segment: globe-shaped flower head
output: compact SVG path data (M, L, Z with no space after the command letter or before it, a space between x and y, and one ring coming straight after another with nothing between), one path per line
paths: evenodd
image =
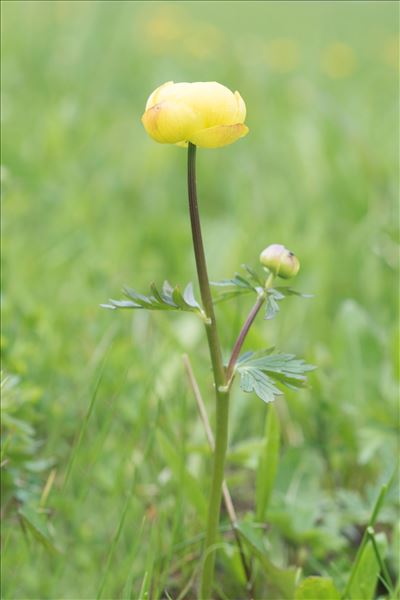
M148 134L157 142L187 146L188 142L200 147L215 148L230 144L234 142L248 133L248 128L244 123L246 115L246 106L238 91L234 93L224 86L216 82L177 83L167 82L155 90L148 99L145 112L142 117L142 122Z

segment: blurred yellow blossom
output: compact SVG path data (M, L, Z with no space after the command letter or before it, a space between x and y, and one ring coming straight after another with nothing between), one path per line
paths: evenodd
M300 61L300 50L296 41L289 38L277 38L266 43L263 52L265 60L271 69L281 72L289 72L296 68Z
M216 53L220 52L224 36L223 32L213 25L206 23L200 23L192 27L189 34L187 34L183 40L183 50L198 59L206 59L215 56Z
M166 44L175 42L181 37L186 25L183 12L177 7L168 5L162 7L149 18L145 18L142 27L146 36L150 44L154 50L160 49Z
M395 68L399 69L400 64L399 61L400 41L399 37L394 36L387 39L384 44L382 52L382 56L384 61L389 65Z
M222 30L211 23L192 18L185 8L177 5L166 4L156 8L144 9L139 18L139 30L144 33L144 40L151 52L155 54L163 54L167 51L173 54L188 54L200 60L211 58L220 51L225 36Z
M209 82L181 83L167 82L155 90L148 99L145 112L142 117L142 122L148 134L157 142L175 144L186 146L190 142L200 147L215 148L233 143L248 133L248 128L243 124L247 113L245 104L238 91L234 93L224 86L216 82Z
M321 67L324 73L325 73L330 77L334 79L344 78L352 75L356 67L356 58L353 49L347 44L340 42L336 42L329 45L323 50L321 58Z

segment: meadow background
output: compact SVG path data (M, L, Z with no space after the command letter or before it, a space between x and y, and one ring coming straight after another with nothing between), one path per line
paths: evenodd
M182 353L189 352L212 420L213 406L206 345L200 321L189 315L105 311L98 306L127 284L146 294L150 283L196 281L186 198L186 152L150 141L139 122L149 92L165 81L218 81L241 93L247 104L249 136L228 148L198 152L199 196L211 279L231 277L243 262L257 266L259 252L270 243L283 243L299 255L302 266L295 288L315 294L313 300L288 299L274 322L258 319L245 348L276 346L318 364L308 391L286 393L277 403L283 436L277 478L267 515L267 548L277 564L302 566L304 574L330 575L342 591L363 531L382 485L392 477L398 451L397 358L398 179L396 173L398 154L398 4L391 2L2 2L2 298L3 302L2 479L2 598L179 598L198 567L210 470L209 449L182 366ZM232 400L228 480L241 520L254 511L254 481L268 407L255 396L241 393L237 385ZM391 485L376 526L390 573L395 580L398 551L398 487ZM238 597L243 588L233 556L233 540L227 531L217 570L218 597ZM252 300L218 305L217 314L226 358ZM381 583L376 596L388 597Z

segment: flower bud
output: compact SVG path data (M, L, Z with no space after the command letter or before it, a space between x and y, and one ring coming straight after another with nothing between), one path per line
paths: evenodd
M260 256L260 262L272 272L276 276L286 279L294 277L298 272L300 268L300 264L298 258L284 246L280 244L272 244L263 250Z

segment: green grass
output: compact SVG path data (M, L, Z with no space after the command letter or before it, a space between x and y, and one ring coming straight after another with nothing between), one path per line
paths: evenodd
M190 315L108 312L98 306L110 297L117 298L124 283L146 293L150 282L195 283L185 184L186 155L182 149L152 143L139 122L148 94L163 81L218 81L240 92L247 104L249 136L229 148L198 152L199 196L211 279L230 278L243 262L256 265L260 251L270 243L283 243L297 253L302 265L295 287L316 295L312 300L288 299L273 323L259 319L248 337L247 350L274 345L318 365L308 391L286 394L277 404L282 440L276 482L266 511L268 554L280 567L301 566L304 574L331 577L343 593L365 528L383 484L392 477L398 437L397 377L398 181L396 177L398 132L396 51L398 6L390 2L178 2L14 2L2 4L3 370L18 378L7 411L34 429L24 433L27 452L22 458L17 435L5 449L3 511L2 598L178 598L186 585L193 598L192 576L198 571L210 474L210 458L206 440L185 375L181 355L189 352L212 420L213 405L207 353L201 322ZM257 397L241 393L237 385L232 400L228 481L240 519L250 522L255 509L256 469L264 443L267 408ZM222 525L225 551L218 553L217 582L220 598L244 597L240 567L225 513ZM390 576L396 580L398 493L390 487L375 526ZM216 306L226 359L249 306L249 300ZM57 475L39 519L48 530L35 536L19 527L18 507L37 507L51 468ZM57 547L52 553L42 544L46 538ZM51 461L31 467L32 459ZM380 583L380 597L391 596Z

